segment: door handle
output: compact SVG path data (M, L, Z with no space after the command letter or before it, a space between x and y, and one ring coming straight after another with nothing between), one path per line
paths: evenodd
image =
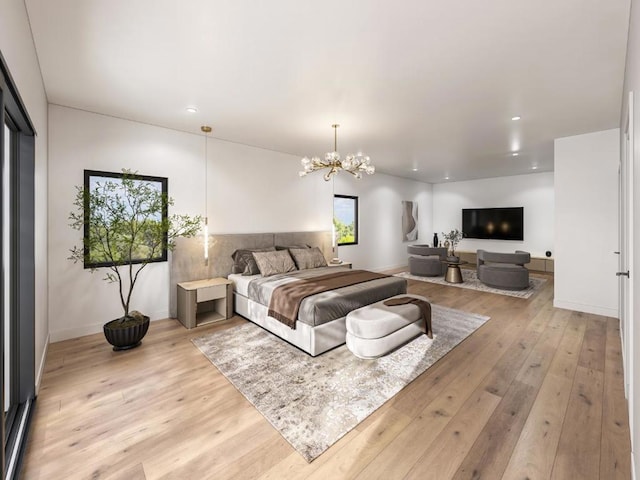
M620 253L621 252L617 251L612 252L617 255L620 255Z
M625 277L630 278L630 273L628 269L626 272L618 272L617 271L616 276L627 276Z

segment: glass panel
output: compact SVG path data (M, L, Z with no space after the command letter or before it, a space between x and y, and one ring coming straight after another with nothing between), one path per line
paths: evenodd
M358 198L356 197L341 195L334 195L334 216L333 220L334 234L335 241L339 246L344 245L354 245L358 243Z
M3 311L2 311L4 331L4 406L5 415L11 405L11 374L11 366L10 362L11 356L11 333L10 298L11 290L10 272L11 266L10 261L11 257L10 250L10 174L11 143L12 139L11 131L5 123L4 128L4 148L2 166L2 271L4 288L3 295Z

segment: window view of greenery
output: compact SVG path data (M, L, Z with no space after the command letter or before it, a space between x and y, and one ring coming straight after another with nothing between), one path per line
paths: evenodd
M334 216L333 221L336 238L336 243L340 245L357 244L358 240L357 233L357 197L334 196Z
M144 180L125 174L119 178L115 177L90 176L88 191L79 191L76 202L88 206L89 219L85 225L87 237L85 241L85 267L124 263L131 259L135 262L144 260L155 261L165 259L167 238L163 224L166 220L167 195L162 190L162 182Z

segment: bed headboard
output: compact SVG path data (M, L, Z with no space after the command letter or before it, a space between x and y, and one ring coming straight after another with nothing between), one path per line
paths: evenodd
M313 247L318 246L328 261L333 257L332 250L331 231L318 231L314 232L295 232L209 235L209 266L205 265L203 254L203 237L177 238L175 248L170 255L170 299L169 312L171 317L175 318L177 314L177 283L216 277L226 277L231 273L233 262L231 258L232 253L238 249L264 248L279 245L292 245L307 244Z

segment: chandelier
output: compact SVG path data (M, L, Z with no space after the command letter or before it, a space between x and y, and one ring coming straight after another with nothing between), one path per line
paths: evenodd
M309 158L305 156L301 161L303 170L299 172L300 177L306 176L307 174L318 170L329 169L324 176L325 181L329 181L333 175L338 173L341 169L350 173L359 180L362 176L362 171L370 175L375 173L375 167L370 164L370 158L360 152L354 155L349 153L344 160L340 161L340 155L337 151L337 132L338 124L333 124L334 134L334 151L326 153L324 160L322 160L318 157Z

